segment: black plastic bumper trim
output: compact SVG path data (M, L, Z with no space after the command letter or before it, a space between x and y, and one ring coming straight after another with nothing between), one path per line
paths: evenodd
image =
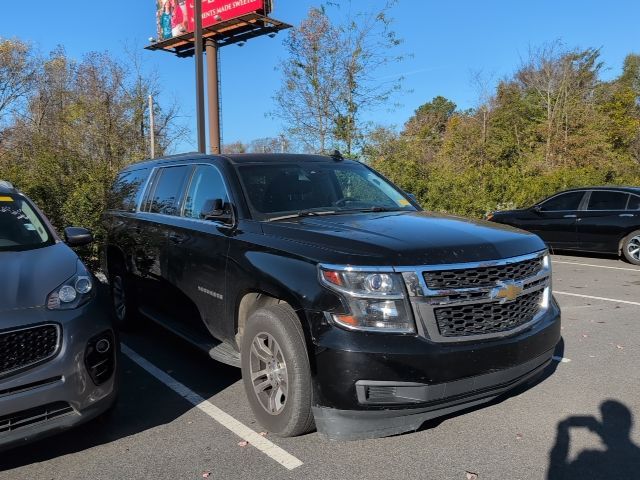
M425 421L488 402L519 385L528 381L540 374L551 363L552 349L540 357L512 368L492 373L448 383L432 386L438 388L431 390L424 388L431 386L411 384L405 388L414 388L423 389L417 395L443 395L440 400L435 400L417 407L370 410L340 410L317 406L313 408L317 430L332 440L356 440L382 437L417 430ZM397 381L389 384L398 386ZM493 381L492 386L487 385ZM446 395L447 390L451 395Z

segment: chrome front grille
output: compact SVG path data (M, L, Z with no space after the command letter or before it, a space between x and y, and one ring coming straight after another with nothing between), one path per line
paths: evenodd
M60 346L60 327L55 324L45 324L0 332L0 376L8 375L39 364L53 357L58 353Z
M421 333L433 341L445 343L495 338L512 335L527 328L536 322L548 308L551 294L550 267L545 257L546 251L533 254L489 262L417 267L396 268L404 277Z
M531 293L524 295L509 303L488 302L469 305L455 305L434 309L435 317L440 334L444 337L456 337L492 334L511 330L531 321L539 311L542 302L543 290L538 290Z
M530 259L521 261L516 263L488 266L482 266L474 268L442 270L428 271L424 272L425 281L429 289L434 290L468 288L494 286L501 281L519 281L536 275L543 269L542 258L537 257Z

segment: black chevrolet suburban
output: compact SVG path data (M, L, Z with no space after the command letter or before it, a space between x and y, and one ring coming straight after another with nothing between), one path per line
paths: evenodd
M300 435L315 428L332 439L356 439L395 434L419 428L426 420L486 402L537 376L549 363L560 336L560 312L551 292L551 264L544 244L537 236L505 226L424 212L412 198L369 167L336 154L332 156L294 155L181 155L132 165L121 172L113 189L110 208L105 217L107 233L102 259L110 282L115 320L122 328L144 316L176 333L222 362L240 367L248 399L256 418L268 431L284 436Z

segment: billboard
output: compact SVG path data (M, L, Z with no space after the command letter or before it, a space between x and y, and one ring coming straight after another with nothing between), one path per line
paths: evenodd
M194 0L156 0L157 24L158 41L163 41L195 31L194 10ZM271 0L202 0L202 18L203 28L211 27L222 22L251 13L270 14Z

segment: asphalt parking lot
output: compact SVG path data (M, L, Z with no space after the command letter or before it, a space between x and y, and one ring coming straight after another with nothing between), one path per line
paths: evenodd
M630 427L629 422L640 419L640 268L615 259L557 255L553 257L555 295L563 309L563 341L546 376L534 388L523 389L498 402L424 425L420 431L388 438L344 443L328 441L316 433L294 439L281 439L260 431L249 409L238 370L212 361L153 325L123 338L122 381L120 400L112 415L53 438L0 455L0 479L200 479L268 479L307 478L357 479L467 479L476 474L478 479L640 479L640 426Z

